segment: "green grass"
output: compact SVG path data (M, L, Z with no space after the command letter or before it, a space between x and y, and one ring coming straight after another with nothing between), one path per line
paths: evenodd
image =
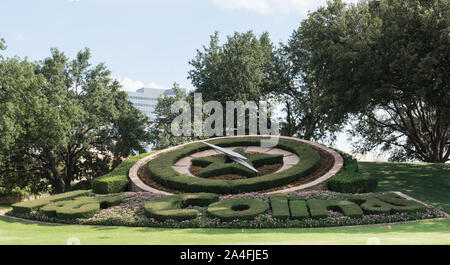
M421 201L439 208L450 214L450 164L414 163L383 163L361 162L358 167L363 174L369 174L378 177L378 186L376 191L399 191Z
M377 238L381 244L450 244L450 219L446 219L400 224L392 224L390 231L386 225L378 225L330 228L284 229L235 229L177 229L91 226L61 225L48 225L24 223L19 223L0 217L0 244L66 244L69 238L78 238L81 244L365 244L369 238Z

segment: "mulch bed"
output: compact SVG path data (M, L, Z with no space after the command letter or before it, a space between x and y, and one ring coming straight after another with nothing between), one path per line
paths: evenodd
M320 149L314 149L320 153L321 160L315 170L306 176L298 179L286 185L264 190L256 191L254 192L268 192L286 189L308 183L315 180L323 175L333 167L334 163L334 159L332 155ZM147 185L156 189L167 192L175 194L183 193L183 192L167 188L154 181L151 177L150 171L146 165L138 169L138 177ZM267 165L257 168L259 170L264 170L268 174L275 171L283 165L281 164L276 164L274 165ZM247 178L239 175L229 174L224 175L211 177L212 178L228 179L229 180ZM192 167L192 165L190 169L193 175L197 175L200 168Z

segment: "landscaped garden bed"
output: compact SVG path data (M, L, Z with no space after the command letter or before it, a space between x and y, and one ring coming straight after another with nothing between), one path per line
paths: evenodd
M218 195L201 193L199 198L194 194L163 196L164 195L140 192L128 192L105 196L93 195L87 196L86 192L78 191L79 194L71 195L56 201L49 197L43 201L35 203L31 201L12 206L14 210L7 214L22 218L57 223L76 224L137 226L183 228L258 228L321 227L359 225L400 222L445 217L445 213L436 208L424 206L416 202L404 199L392 193L373 193L361 195L347 194L325 191L294 192L287 194L273 194L251 193L231 195ZM87 208L86 215L81 214L83 205ZM152 215L151 211L156 211L157 215ZM176 196L189 196L180 199ZM62 210L59 214L57 208Z
M128 159L107 175L94 180L93 190L79 190L15 204L8 214L16 217L53 223L188 228L288 228L344 226L399 222L446 217L445 213L438 209L404 197L392 192L374 193L377 183L376 178L359 173L357 160L341 152L343 159L333 151L314 144L301 142L287 137L281 139L275 147L265 149L260 146L260 138L232 137L211 141L245 157L247 161L257 172L234 162L229 156L218 154L201 143L191 143L184 146L153 155L148 162L139 164L151 154L144 154ZM328 187L334 191L319 190L303 191L286 189L312 181L330 172L330 168L336 168L336 160L340 160L341 167L328 177ZM156 188L155 192L123 192L130 186L127 176L134 165L140 165L137 174L148 185ZM284 189L283 193L273 193L280 189ZM161 190L173 193L172 195L164 194ZM349 193L340 193L335 191L345 191ZM178 167L183 167L181 174Z

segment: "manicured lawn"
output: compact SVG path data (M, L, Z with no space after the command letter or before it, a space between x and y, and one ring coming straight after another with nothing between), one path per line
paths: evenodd
M439 208L450 214L450 164L413 163L383 163L361 162L359 165L360 171L364 174L370 174L378 177L379 181L377 191L399 191L412 197Z
M282 229L247 229L243 231L239 229L171 229L149 228L118 227L60 225L45 225L14 222L0 216L0 244L65 244L69 238L78 238L81 244L365 244L369 240L378 240L382 244L450 244L450 219L427 221L403 224L393 224L390 230L384 225L378 225L332 228Z

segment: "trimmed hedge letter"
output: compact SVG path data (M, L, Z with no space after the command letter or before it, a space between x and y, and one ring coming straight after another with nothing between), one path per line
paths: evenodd
M359 204L365 214L391 214L401 212L418 212L422 211L426 209L423 205L417 202L410 200L408 200L398 195L393 193L389 193L375 197L366 197L356 196L349 199Z
M274 194L270 195L270 202L272 210L272 213L273 217L281 219L289 219L290 214L289 211L288 199L286 194Z
M328 215L328 210L334 210L338 211L342 213L346 216L357 218L362 218L363 212L359 206L353 202L349 201L339 200L308 200L307 203L312 218L326 218Z
M269 204L263 200L251 198L234 198L232 199L224 200L212 204L208 207L207 212L210 216L219 218L224 221L231 221L235 219L248 220L254 219L255 217L268 211L269 209Z
M290 200L289 203L290 212L292 220L293 219L302 219L309 218L309 215L305 200Z
M426 210L425 206L417 202L410 200L405 199L405 198L393 193L388 193L390 194L385 194L378 197L381 201L383 201L392 205L392 211L393 213L400 212L417 212Z
M219 200L218 194L206 193L194 193L192 194L184 194L167 196L155 199L145 203L144 212L147 217L154 218L159 221L162 221L168 219L179 220L177 221L184 220L193 219L197 218L200 214L199 210L193 209L182 209L190 205L197 206L207 206L210 204Z
M79 197L73 200L68 200L55 202L48 204L40 209L44 214L50 217L56 217L60 219L66 219L87 218L91 217L100 211L100 202L93 197Z

